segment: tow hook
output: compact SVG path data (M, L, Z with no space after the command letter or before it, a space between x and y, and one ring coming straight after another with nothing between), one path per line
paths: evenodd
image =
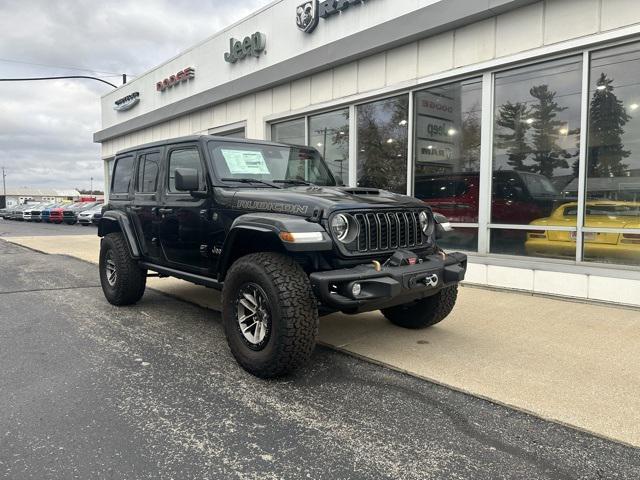
M374 268L376 272L380 272L381 270L381 265L379 261L375 260L373 260L372 263Z

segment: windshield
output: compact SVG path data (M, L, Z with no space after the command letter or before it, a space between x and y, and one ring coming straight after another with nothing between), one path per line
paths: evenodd
M554 196L558 194L555 189L551 183L548 178L541 175L530 173L520 172L521 175L526 185L530 192L534 196L541 196L550 195Z
M291 185L305 182L325 186L335 186L336 182L318 152L313 149L301 147L264 145L258 144L209 141L208 146L214 165L215 173L219 179L252 179L264 182L291 181ZM261 185L257 182L255 186Z

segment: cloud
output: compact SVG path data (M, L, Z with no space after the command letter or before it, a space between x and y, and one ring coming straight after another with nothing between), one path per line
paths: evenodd
M114 83L120 84L119 74L137 75L168 59L266 4L271 0L245 0L241 6L234 0L216 0L208 2L185 0L157 0L146 2L119 0L108 2L83 1L15 0L0 0L0 29L3 33L0 42L0 77L11 77L93 74L65 68L56 68L5 61L10 60L67 67L82 67L99 73L94 74ZM99 145L93 143L91 134L100 128L100 96L111 89L107 85L90 81L57 80L44 82L0 82L0 165L8 169L7 186L88 188L92 176L96 186L103 182L103 168Z

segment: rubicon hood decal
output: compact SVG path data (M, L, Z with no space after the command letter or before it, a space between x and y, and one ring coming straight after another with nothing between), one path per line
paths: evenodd
M305 205L289 204L277 202L272 202L249 200L237 199L235 203L234 208L238 209L267 211L279 213L285 213L299 215L305 215L308 213L309 207Z

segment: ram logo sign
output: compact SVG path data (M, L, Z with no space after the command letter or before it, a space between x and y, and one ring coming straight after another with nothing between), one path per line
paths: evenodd
M310 0L299 5L296 10L296 24L299 29L307 33L312 33L318 25L320 18L326 19L331 16L342 12L346 10L351 6L364 4L365 0Z

